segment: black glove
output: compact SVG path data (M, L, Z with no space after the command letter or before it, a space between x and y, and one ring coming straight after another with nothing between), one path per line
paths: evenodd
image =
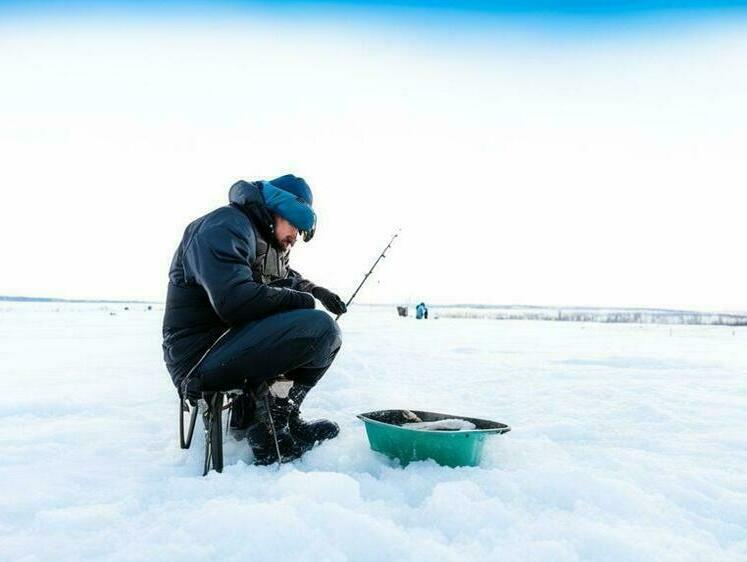
M312 289L311 294L321 302L328 311L334 314L339 315L347 312L346 306L339 296L325 288L317 286Z

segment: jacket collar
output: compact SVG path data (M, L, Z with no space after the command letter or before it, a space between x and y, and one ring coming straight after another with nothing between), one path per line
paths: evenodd
M255 228L263 238L275 248L280 249L274 234L274 221L271 214L266 205L262 193L262 189L261 182L248 182L241 180L232 185L229 191L229 203L243 212L250 220Z

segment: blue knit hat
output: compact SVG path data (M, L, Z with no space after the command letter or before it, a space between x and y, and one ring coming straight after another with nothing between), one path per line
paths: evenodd
M274 186L287 192L291 193L304 200L309 206L313 206L313 195L310 188L303 178L298 177L292 174L288 174L269 181L274 185Z
M289 174L272 180L262 182L262 192L266 207L272 212L277 214L284 218L294 225L298 230L303 232L304 240L309 241L314 233L316 225L316 216L312 208L313 198L311 190L306 182L301 178Z

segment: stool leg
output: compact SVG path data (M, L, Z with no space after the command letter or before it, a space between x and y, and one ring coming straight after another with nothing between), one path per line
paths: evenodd
M213 409L214 413L211 429L212 434L211 439L212 461L213 467L217 472L221 473L224 465L223 458L223 442L222 421L224 393L216 393Z
M191 445L198 409L196 406L190 410L186 400L180 399L179 427L180 441L180 445L182 449L189 449ZM184 414L189 412L190 416L189 427L185 436L184 421Z
M207 474L212 466L217 472L222 472L223 468L222 410L224 393L218 392L203 395L206 406L203 416L203 420L205 428L205 452L203 476Z

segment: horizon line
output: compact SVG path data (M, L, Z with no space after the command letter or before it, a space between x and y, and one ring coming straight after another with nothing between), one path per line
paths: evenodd
M426 305L432 308L466 308L489 309L545 309L568 310L607 310L644 311L668 313L685 313L700 314L705 313L731 315L744 315L746 311L734 309L728 311L708 309L702 310L696 310L684 308L664 308L652 306L611 306L597 305L593 306L579 305L550 305L469 303L437 304ZM125 304L165 304L164 300L103 299L79 298L41 297L10 295L0 295L0 302L37 302L94 304L98 303ZM417 306L413 304L403 304L395 302L377 303L362 302L357 304L363 306L383 307L388 306Z

